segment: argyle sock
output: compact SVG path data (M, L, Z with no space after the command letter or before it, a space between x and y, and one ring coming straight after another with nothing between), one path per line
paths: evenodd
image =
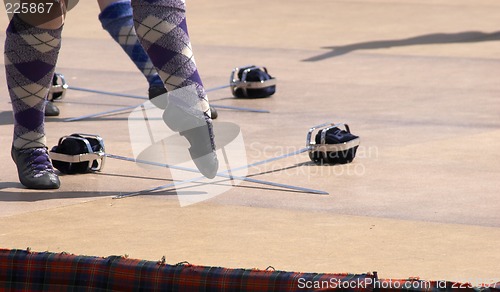
M103 27L122 48L129 57L143 74L150 85L155 85L159 86L164 85L162 81L146 53L142 47L137 37L134 26L132 14L132 9L130 0L125 0L123 1L115 2L105 8L99 15L99 19Z
M217 172L219 163L217 158L213 128L209 103L195 63L187 28L184 0L132 0L134 23L139 40L156 68L167 90L171 93L167 97L166 107L163 116L163 120L170 129L177 131L188 140L190 144L189 153L199 171L207 178L214 178Z
M148 54L163 81L165 86L168 91L173 91L180 88L191 86L195 89L198 97L201 110L210 116L210 111L207 97L195 63L188 33L185 12L185 4L183 0L132 0L134 22L137 34L142 45Z
M41 29L26 23L16 15L12 19L6 31L6 37L4 55L7 84L12 104L14 116L14 130L13 147L20 149L45 147L44 115L45 101L51 82L60 47L62 27L58 29Z

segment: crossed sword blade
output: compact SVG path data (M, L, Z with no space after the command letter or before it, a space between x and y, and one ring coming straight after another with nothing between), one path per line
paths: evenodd
M249 164L220 172L216 174L219 178L220 177L245 181L277 187L315 194L324 195L329 195L329 193L324 191L300 187L278 183L260 180L247 177L237 176L231 174L236 171L253 167L300 154L309 150L310 146L305 148L279 156ZM204 175L194 178L164 185L140 191L132 192L118 195L112 198L114 199L118 199L136 196L146 194L157 191L182 185L199 181L205 179ZM200 172L195 169L179 166L141 160L110 154L105 154L106 157L121 160L134 162L143 164L147 164L162 167L166 167L174 169L198 173Z
M76 121L108 115L123 112L138 107L137 106L129 106L116 109L91 114L82 116L64 119L65 122L69 122ZM112 96L124 97L138 99L147 100L147 98L142 96L127 94L104 91L71 86L67 88L69 89L79 91L94 93ZM269 110L264 110L242 107L227 106L211 104L211 106L215 108L230 109L242 111L261 113L269 113ZM230 87L230 85L224 85L205 90L206 92L210 92Z

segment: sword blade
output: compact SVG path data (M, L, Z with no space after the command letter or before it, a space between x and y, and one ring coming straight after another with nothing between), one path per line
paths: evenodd
M137 99L143 99L147 100L149 98L142 96L130 94L120 93L107 91L99 90L84 88L80 87L68 86L67 90L68 89L78 91L94 93L106 95L119 97L123 97ZM219 86L205 90L205 92L211 92L222 89L230 87L230 85L222 85L224 86Z
M87 92L100 94L119 97L124 97L138 99L147 99L146 97L142 96L128 94L111 92L107 91L97 90L84 88L78 87L70 86L67 88L73 90L78 91Z
M232 85L227 84L229 85L224 85L211 88L205 90L206 93L211 92L222 89L228 88Z
M243 107L229 106L220 105L210 104L212 107L216 108L229 109L243 111L261 113L270 113L270 111L250 108Z
M309 193L324 195L328 195L328 192L307 188L284 184L260 180L252 178L230 175L229 173L267 163L300 154L308 150L310 148L303 148L303 149L276 157L239 167L227 170L217 173L217 176L226 178L252 182L260 184L267 185ZM117 199L135 196L149 193L195 182L205 179L204 175L194 178L164 185L144 190L117 195L113 198ZM105 154L105 156L110 158L127 161L151 165L160 167L164 167L198 173L200 172L195 169L173 165L136 159L112 154Z
M232 176L227 174L220 174L217 176L235 180L239 180L251 182L259 184L267 185L280 188L293 190L301 192L322 195L329 195L329 193L324 191L301 187L279 183L265 181L247 177L236 176ZM135 192L126 193L115 196L113 199L119 199L142 195L158 191L176 187L190 183L198 182L206 177L201 176L190 179L164 185L148 189Z
M239 170L246 169L256 166L269 163L275 161L297 155L307 151L311 148L310 147L306 147L299 150L285 154L275 157L260 161L250 164L243 166L237 167L230 170L227 170L220 173L225 173L229 171L234 172Z
M105 111L87 115L77 117L69 118L62 120L65 122L69 122L78 121L86 119L98 117L108 115L110 114L122 112L133 109L137 107L137 105L133 105L135 106L129 106L116 109L112 110Z
M94 93L113 96L146 100L149 99L143 96L128 94L111 92L107 91L97 90L71 86L67 88L78 91ZM129 110L135 107L124 107L119 109L101 112L87 115L78 117L70 118L63 120L66 122L83 120L84 119L93 118L101 116L119 112ZM230 106L210 104L214 108L228 109L241 111L261 113L271 113L267 110L256 109L243 107ZM207 92L214 91L229 87L231 85L223 85L225 86L220 86L205 90Z

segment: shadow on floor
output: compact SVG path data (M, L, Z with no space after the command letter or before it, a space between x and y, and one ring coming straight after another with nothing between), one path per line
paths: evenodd
M49 190L43 190L24 192L16 191L17 189L21 190L25 190L25 188L20 182L0 182L0 202L33 202L56 199L96 198L103 197L113 197L119 194L121 192L115 191L110 192L88 191L71 191ZM193 191L189 191L189 188L200 185L207 184L200 182L192 185L172 187L163 189L159 189L139 195L140 196L175 196L180 194L176 191L182 191L183 196L205 195L205 192ZM300 191L290 190L277 187L262 186L253 184L251 185L238 185L234 187L239 188L261 190L267 190L287 192L298 193L303 193ZM229 182L229 179L218 183L222 185ZM121 193L126 193L130 191L124 191ZM107 174L99 174L102 175L109 175Z
M314 62L340 56L355 51L359 50L382 49L394 47L399 47L417 45L445 44L460 43L468 43L494 41L500 40L500 31L491 33L487 33L476 31L468 31L470 32L452 33L439 33L423 35L404 39L394 40L387 40L364 42L341 46L323 47L323 49L329 49L329 52L302 60L305 62Z
M10 188L10 191L0 190L0 202L33 202L56 199L68 199L87 198L110 197L116 196L119 192L106 192L84 191L74 191L64 192L55 190L45 190L26 192L19 192L15 189L26 189L19 183L6 182L8 183L0 183L0 189ZM152 192L144 195L151 196L173 196L178 194L174 191L163 191L161 192ZM198 195L197 191L190 194L193 195Z

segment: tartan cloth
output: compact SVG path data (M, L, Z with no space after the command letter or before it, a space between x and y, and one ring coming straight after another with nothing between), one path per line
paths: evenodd
M441 281L427 281L416 279L397 280L391 279L378 279L373 275L298 273L266 270L232 269L213 267L196 266L187 264L170 265L159 262L130 259L119 256L101 257L79 256L65 253L35 252L16 250L0 249L0 291L194 291L377 291L381 292L418 291L500 292L500 282L495 284L486 283L485 287L473 287L469 284Z
M0 291L180 291L338 291L372 291L371 287L365 283L373 283L373 275L299 273L276 271L269 271L197 266L185 264L170 265L159 262L130 259L118 256L111 256L106 258L74 255L64 253L34 252L23 250L16 250L0 249Z

